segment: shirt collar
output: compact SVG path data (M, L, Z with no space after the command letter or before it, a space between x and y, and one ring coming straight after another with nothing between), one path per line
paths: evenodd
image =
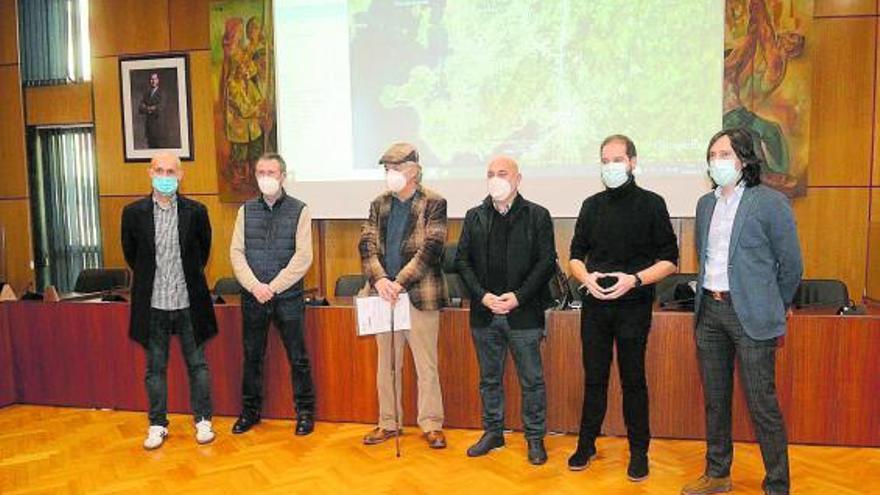
M265 200L265 196L261 193L259 196L259 201L266 209L271 210L275 207L281 204L285 201L287 194L283 187L281 189L281 194L278 199L276 199L274 203L270 206L268 202Z
M168 206L163 206L161 202L157 198L155 193L151 195L152 202L161 209L165 210L170 209L175 207L177 203L177 194L175 193L169 196L169 202Z
M518 191L508 205L504 205L497 203L493 200L491 200L492 206L497 212L503 216L507 215L514 210L514 208L521 202L519 201L520 195Z
M744 192L745 188L745 184L741 182L735 187L733 195L729 198L725 199L722 195L722 186L717 186L714 191L715 196L717 200L721 200L727 203L735 199L740 200Z

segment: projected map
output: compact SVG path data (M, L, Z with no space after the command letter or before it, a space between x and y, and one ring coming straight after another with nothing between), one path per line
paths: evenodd
M500 153L514 154L525 168L539 168L552 175L572 172L572 166L596 163L598 144L605 135L620 132L631 135L655 172L677 172L682 167L693 168L696 158L702 155L708 131L719 128L721 87L713 88L721 69L716 44L699 42L718 36L718 7L704 0L675 1L675 18L670 17L669 2L635 2L559 0L453 0L391 1L353 0L348 2L354 167L375 167L375 159L392 140L411 140L420 147L425 162L437 165L438 176L459 177L479 175L488 157Z

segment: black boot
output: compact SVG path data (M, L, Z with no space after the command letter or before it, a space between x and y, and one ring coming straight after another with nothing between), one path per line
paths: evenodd
M494 450L502 448L505 444L503 435L486 432L482 436L479 441L472 446L467 451L467 455L470 457L476 457L483 456Z
M539 438L540 439L531 439L527 440L528 448L528 459L531 464L536 465L541 465L547 462L548 457L544 446L543 439Z

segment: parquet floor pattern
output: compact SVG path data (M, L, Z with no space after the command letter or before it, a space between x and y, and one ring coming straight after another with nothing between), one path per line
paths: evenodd
M520 433L507 434L507 447L480 459L466 458L465 449L481 435L474 430L448 430L449 449L430 451L413 427L401 439L403 456L395 459L393 442L367 448L360 442L369 425L320 423L311 437L294 437L292 421L266 420L246 435L233 436L229 431L235 418L215 418L216 441L204 447L195 444L190 417L172 414L170 435L162 449L148 453L140 447L146 428L144 413L17 405L0 409L0 494L112 494L135 493L164 494L359 494L457 494L500 495L572 493L619 494L678 494L682 484L698 476L703 468L704 443L696 441L654 440L651 449L651 477L638 485L626 480L627 445L624 438L602 438L599 442L600 457L584 472L568 472L566 461L577 440L571 436L549 436L546 441L550 459L547 465L535 468L526 462L524 441ZM823 495L880 494L880 449L792 446L790 450L794 493ZM759 450L754 444L736 444L733 493L759 493L763 471Z

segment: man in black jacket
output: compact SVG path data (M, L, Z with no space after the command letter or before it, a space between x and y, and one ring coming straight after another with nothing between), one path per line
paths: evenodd
M623 406L630 450L628 478L635 483L648 477L648 450L650 439L647 388L644 363L648 334L651 324L654 284L674 272L678 258L677 240L663 198L636 185L632 174L637 161L636 147L627 136L611 135L600 146L602 181L607 189L588 198L583 203L577 220L570 251L570 270L585 292L581 315L582 356L585 375L585 389L578 447L568 462L570 470L584 470L596 453L595 443L605 416L610 366L615 343L623 394Z
M489 196L480 205L469 210L465 219L456 257L457 268L471 296L470 325L480 367L480 390L482 402L484 435L467 452L470 457L481 456L504 445L504 413L503 372L508 346L512 353L522 391L522 416L528 448L528 460L535 465L546 463L547 455L542 441L546 431L546 395L540 351L544 322L544 305L549 297L548 283L557 265L552 221L548 210L523 198L517 191L521 178L516 161L502 155L489 164L487 175Z
M130 336L147 350L146 386L149 399L149 416L150 426L143 447L149 450L159 448L168 434L166 376L170 336L175 333L179 335L189 375L190 395L196 426L196 441L202 445L214 439L209 371L204 352L205 342L217 333L217 324L204 272L211 248L211 228L206 208L202 204L177 194L178 185L184 174L177 156L161 152L153 157L149 171L153 187L152 195L127 205L123 211L121 233L124 256L134 275L131 297Z

